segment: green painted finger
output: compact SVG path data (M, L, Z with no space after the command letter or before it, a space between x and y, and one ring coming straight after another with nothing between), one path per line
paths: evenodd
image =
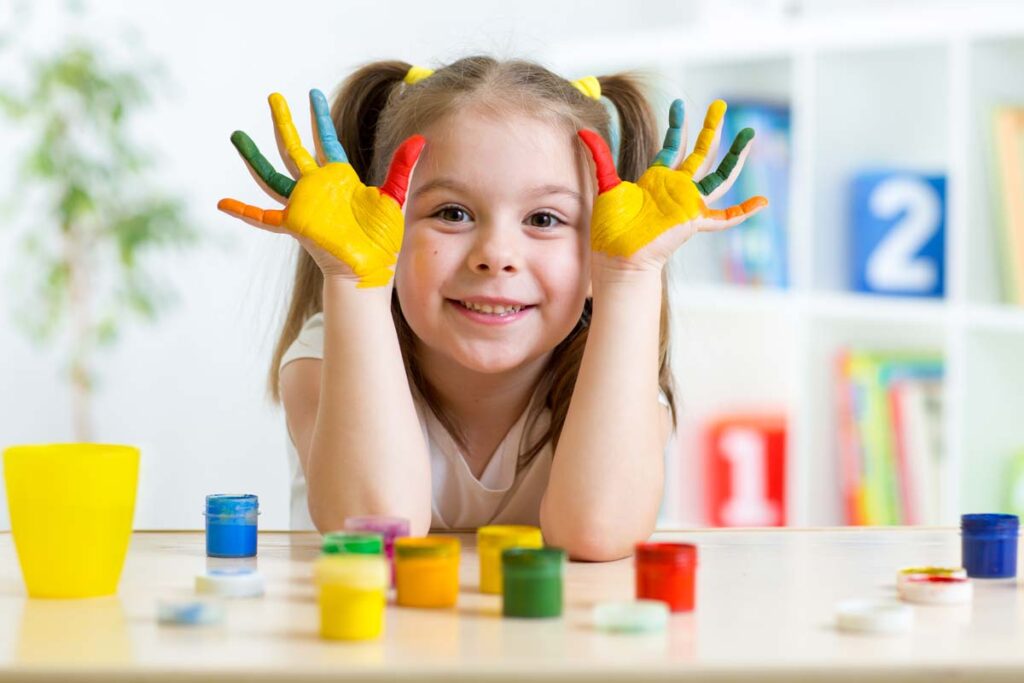
M738 161L740 155L754 137L755 133L752 128L744 128L735 137L730 149L719 165L716 171L706 176L696 183L701 193L706 196L710 194L724 182L733 172Z
M265 183L275 192L285 198L289 197L296 183L293 179L276 171L272 165L261 153L256 145L248 135L242 131L235 131L231 136L231 141L242 157Z

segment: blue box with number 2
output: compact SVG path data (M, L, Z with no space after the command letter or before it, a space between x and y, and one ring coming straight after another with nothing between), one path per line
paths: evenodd
M901 170L873 170L857 174L852 181L850 247L852 288L859 292L904 296L943 297L945 290L945 221L946 177Z

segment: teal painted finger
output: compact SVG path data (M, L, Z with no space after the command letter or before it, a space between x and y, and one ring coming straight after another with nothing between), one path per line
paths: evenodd
M699 189L704 196L708 195L725 182L734 170L740 155L754 137L755 133L752 128L744 128L737 134L728 152L719 165L716 171L706 176L697 183Z
M654 159L652 166L663 166L672 168L674 160L678 158L682 141L682 128L684 117L683 100L675 99L670 106L669 126L667 130L662 148Z
M347 154L338 140L335 127L330 115L328 103L324 94L318 89L312 89L309 94L313 110L322 151L327 161L348 163Z
M276 171L272 165L260 152L257 146L247 134L242 131L235 131L231 136L231 141L242 157L263 181L275 192L285 198L289 197L296 183L293 179Z

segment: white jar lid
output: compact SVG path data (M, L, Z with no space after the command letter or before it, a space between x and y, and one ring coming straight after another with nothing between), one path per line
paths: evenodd
M868 599L853 599L840 602L836 608L837 624L840 630L850 632L880 634L895 634L907 632L913 624L913 611L910 606L890 600Z
M214 568L203 574L197 575L195 581L195 588L197 593L236 598L262 596L264 592L264 584L263 577L253 569L241 567L234 568Z
M221 623L224 619L224 607L219 601L188 599L184 600L159 600L157 608L158 623L190 626L208 625Z
M899 590L901 598L909 602L923 604L963 604L971 601L973 593L973 586L969 579L961 577L916 575L904 580Z
M618 633L638 633L660 631L667 626L669 615L669 608L666 602L654 600L634 600L632 601L616 601L599 603L594 607L592 616L595 628L604 631Z

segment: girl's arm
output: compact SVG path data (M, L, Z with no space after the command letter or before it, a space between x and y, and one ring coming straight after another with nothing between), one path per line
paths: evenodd
M741 131L716 171L710 173L726 103L717 99L709 109L693 152L684 158L685 134L682 100L672 102L670 123L662 150L636 183L621 181L603 138L588 129L578 132L595 162L598 191L591 223L593 310L590 332L573 395L554 458L548 487L541 505L541 522L546 542L565 547L576 559L609 560L629 556L635 543L645 540L653 532L661 501L663 474L662 450L666 435L659 428L657 406L658 344L662 270L675 250L697 231L723 229L739 224L768 204L764 197L754 197L727 209L711 209L706 205L725 193L737 177L748 152L753 130Z
M429 458L408 385L391 312L392 271L402 240L404 221L402 211L409 179L425 142L420 135L405 140L394 153L385 182L378 188L364 185L350 164L336 134L325 96L318 90L310 91L310 102L317 154L316 159L303 147L284 97L272 93L269 102L282 155L297 181L278 173L245 134L237 130L231 139L254 176L268 195L286 205L283 210L266 210L227 198L217 205L221 210L261 229L293 235L313 258L323 274L324 351L318 378L309 363L287 365L281 379L287 417L308 485L308 503L312 521L321 532L341 528L347 515L391 515L409 518L412 534L426 534L432 517Z
M413 535L426 534L431 523L431 495L429 458L410 391L390 310L391 286L358 290L350 279L325 277L323 293L324 317L324 356L313 369L295 361L282 370L282 395L291 430L308 484L308 504L312 520L320 531L340 529L346 516L374 514L408 517Z
M655 271L620 272L606 278L593 271L593 312L589 334L574 392L553 460L548 487L541 505L541 525L546 543L565 548L573 559L601 561L629 556L636 541L648 538L654 529L663 489L663 451L672 421L658 401L658 354L662 275Z

